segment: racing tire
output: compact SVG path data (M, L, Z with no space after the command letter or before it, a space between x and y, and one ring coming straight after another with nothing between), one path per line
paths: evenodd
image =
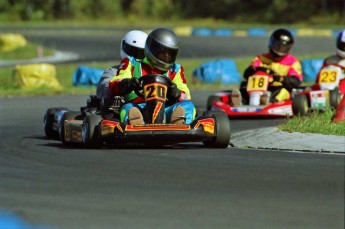
M103 118L99 115L87 115L84 119L82 126L82 139L83 143L86 148L101 148L103 144L103 143L100 136L99 128L99 124Z
M341 96L339 91L336 87L336 89L332 90L329 91L329 100L330 104L329 102L331 108L336 109L338 106L340 102L341 98Z
M203 113L205 114L203 115L208 116L212 115L215 119L216 133L216 137L214 138L203 141L204 145L208 147L219 148L226 148L228 147L230 143L231 133L230 122L228 117L225 112L219 111L206 112Z
M220 97L215 95L212 95L208 97L207 103L206 110L211 110L212 108L212 106L213 102L217 101L221 101Z
M53 126L55 121L55 116L56 112L60 110L66 109L68 108L61 107L58 107L54 108L49 108L46 112L44 116L44 129L46 137L53 139L59 139L59 132L53 130Z
M213 111L209 110L208 111L204 111L203 114L203 116L210 117L211 117L215 114L225 114L225 112L220 110L211 110Z
M78 119L80 119L82 115L81 116L81 112L77 111L69 111L64 113L59 121L59 137L62 142L66 145L70 145L72 144L71 142L67 142L65 138L65 124L64 126L65 120Z
M293 99L292 104L292 108L294 116L295 115L303 116L308 114L308 111L309 109L307 96L303 94L296 94Z

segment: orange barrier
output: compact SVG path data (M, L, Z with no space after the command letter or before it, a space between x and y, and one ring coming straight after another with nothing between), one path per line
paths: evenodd
M333 117L333 122L344 122L345 120L345 96L343 96L340 102L337 107L337 108Z

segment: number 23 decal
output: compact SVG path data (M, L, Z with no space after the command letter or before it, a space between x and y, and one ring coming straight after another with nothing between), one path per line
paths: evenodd
M337 77L338 71L334 70L322 70L320 74L319 83L333 83L337 81Z

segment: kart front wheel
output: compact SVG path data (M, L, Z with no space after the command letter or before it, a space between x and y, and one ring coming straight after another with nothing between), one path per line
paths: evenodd
M309 107L308 106L308 101L306 95L302 94L296 94L293 99L292 103L292 107L293 113L294 115L298 115L302 116L307 115Z
M340 102L341 98L338 88L337 88L333 90L330 90L329 93L329 100L331 108L332 108L336 109L338 105Z
M82 126L82 139L83 143L86 148L101 148L103 143L100 137L99 128L99 124L103 118L99 115L87 115L84 119Z
M228 117L225 112L220 112L222 111L210 113L210 112L205 111L204 114L206 116L210 116L212 115L215 119L216 133L216 137L211 139L206 140L203 142L205 146L216 148L227 148L229 144L230 140L231 134L230 122Z

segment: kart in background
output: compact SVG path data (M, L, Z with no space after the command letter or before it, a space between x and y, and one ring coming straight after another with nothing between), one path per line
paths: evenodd
M121 102L105 111L101 107L94 96L91 97L86 107L82 107L80 111L71 111L65 108L49 108L46 113L44 118L45 132L47 137L60 139L64 144L71 145L80 145L89 148L100 148L104 145L118 145L129 144L152 145L168 145L189 142L202 142L206 147L223 148L227 148L229 144L231 135L230 128L230 121L224 112L215 112L205 111L203 115L196 117L189 126L185 124L181 125L164 123L164 110L168 86L171 82L167 77L157 74L152 74L138 78L142 85L143 93L136 91L137 95L144 97L146 104L147 112L144 116L146 119L146 124L136 125L130 125L120 121L119 110L121 106Z
M235 101L233 101L233 90L225 90L214 94L209 96L207 101L206 110L213 111L218 110L223 111L230 117L249 117L261 116L266 117L287 117L293 115L292 108L292 101L290 100L279 102L270 103L269 101L270 93L267 89L269 84L272 80L272 73L269 69L265 69L258 71L254 74L248 78L247 89L249 96L249 104L237 105Z
M343 67L336 65L328 65L321 69L319 77L318 82L310 87L306 87L301 90L296 90L293 95L293 101L292 106L294 114L302 116L314 111L323 111L330 108L336 109L343 95L339 88L340 82L344 81L345 84L344 78Z

